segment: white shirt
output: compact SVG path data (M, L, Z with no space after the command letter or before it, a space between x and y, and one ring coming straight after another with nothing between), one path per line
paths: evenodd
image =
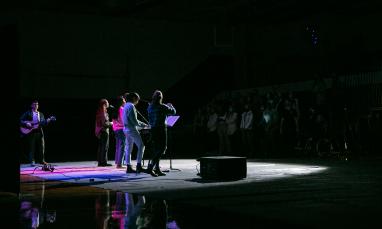
M217 114L215 113L211 115L209 115L209 116L207 124L208 131L211 132L215 131L217 127Z
M227 134L230 135L234 134L236 132L237 128L237 114L235 111L234 113L228 114L227 114L226 118L227 130Z
M251 110L250 110L246 112L244 112L242 113L242 117L241 121L240 128L243 129L251 130L253 125L253 114Z
M133 103L127 102L124 107L123 110L123 114L122 118L124 127L124 132L134 131L138 131L138 127L144 127L147 125L137 119L137 112L135 107Z
M37 112L33 111L32 110L33 114L33 117L32 122L35 123L39 123L40 119L40 116L38 110Z

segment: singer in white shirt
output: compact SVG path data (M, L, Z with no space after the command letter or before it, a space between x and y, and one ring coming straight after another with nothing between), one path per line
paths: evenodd
M141 163L145 148L143 141L139 132L138 128L143 128L148 127L148 124L142 122L138 120L137 115L137 111L135 105L137 105L140 99L139 95L133 92L128 94L125 99L126 103L123 109L123 119L124 131L126 138L126 143L125 147L126 147L125 151L126 155L125 157L127 166L126 173L132 173L146 171L142 168ZM137 147L138 151L137 152L137 162L136 171L132 168L131 163L131 155L133 148L134 143Z

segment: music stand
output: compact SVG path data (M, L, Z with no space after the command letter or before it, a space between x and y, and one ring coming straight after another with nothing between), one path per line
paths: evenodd
M181 116L168 116L166 119L166 126L169 128L173 127L177 121L180 117ZM169 170L165 170L162 172L170 172L171 170L180 171L182 170L178 169L172 168L172 160L171 156L172 152L170 152L169 161L170 159L170 168ZM172 136L171 139L171 151L173 150L172 143ZM168 139L170 139L170 133L168 133Z

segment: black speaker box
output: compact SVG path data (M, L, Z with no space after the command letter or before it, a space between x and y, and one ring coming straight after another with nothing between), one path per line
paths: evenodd
M203 179L214 180L236 180L246 178L247 174L247 170L246 159L245 157L221 156L212 156L208 157L202 157L196 160L200 162L200 175Z

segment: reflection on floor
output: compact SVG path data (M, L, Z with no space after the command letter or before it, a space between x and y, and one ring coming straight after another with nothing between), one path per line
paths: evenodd
M91 195L84 198L73 197L73 199L68 199L64 197L52 199L45 197L45 189L43 183L41 195L38 199L26 196L21 199L20 210L20 220L23 228L55 227L64 228L72 227L76 228L85 223L84 228L171 228L175 229L179 228L176 222L168 211L168 203L164 200L154 199L140 195L118 192L106 191L100 192L93 196Z
M242 215L210 208L202 208L177 201L161 199L147 195L133 194L93 188L84 187L69 191L68 188L48 188L52 185L57 185L57 182L35 181L32 188L24 186L23 188L29 188L28 192L20 196L20 220L22 228L103 228L117 229L127 228L131 229L136 228L161 228L165 229L192 228L250 228L253 217ZM256 221L258 225L270 227L273 226L282 226L279 222L266 221L263 219Z

